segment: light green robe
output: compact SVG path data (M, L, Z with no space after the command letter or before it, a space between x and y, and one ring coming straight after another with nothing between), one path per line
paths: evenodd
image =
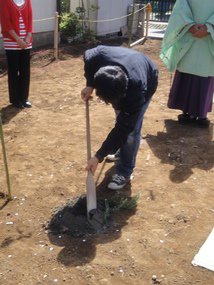
M177 0L170 18L162 43L160 57L168 70L172 72L176 70L176 69L181 72L192 74L205 77L210 76L214 76L214 0ZM209 33L210 34L203 38L199 38L193 37L191 33L187 30L194 24L206 24Z

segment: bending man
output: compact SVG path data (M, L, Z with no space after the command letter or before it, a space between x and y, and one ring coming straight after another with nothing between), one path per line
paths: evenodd
M157 66L146 56L142 53L134 50L123 47L99 46L98 47L87 50L84 55L85 69L86 87L82 90L81 95L84 101L88 100L91 96L94 89L97 96L107 104L111 104L116 112L116 121L115 125L95 155L88 162L87 169L95 173L98 163L103 161L106 156L120 151L120 156L116 166L116 172L113 176L111 181L107 187L111 189L122 189L130 180L131 175L135 167L136 159L141 137L141 131L144 114L147 109L153 94L156 90L158 82L158 73Z

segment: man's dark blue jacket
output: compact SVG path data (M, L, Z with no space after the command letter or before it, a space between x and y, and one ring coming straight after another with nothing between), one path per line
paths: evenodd
M126 96L120 100L117 106L112 106L116 109L120 111L119 115L117 117L116 123L99 150L97 151L96 156L100 162L106 155L115 153L126 141L128 136L134 129L141 111L142 107L152 96L157 88L158 74L158 70L156 64L153 62L146 56L142 53L125 47L105 46L100 45L98 47L87 50L84 55L86 85L94 88L94 75L100 68L109 65L120 66L125 72L129 81Z

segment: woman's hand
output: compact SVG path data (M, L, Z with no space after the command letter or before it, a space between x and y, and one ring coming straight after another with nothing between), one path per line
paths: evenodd
M193 36L198 38L202 38L208 35L207 28L207 26L205 25L197 25L197 27L195 33L194 32Z
M93 92L94 88L89 86L88 86L84 88L84 90L83 88L81 92L81 96L84 102L85 101L86 101L90 99L91 98L93 97L91 96Z
M21 49L23 49L27 48L28 44L23 40L20 38L18 40L17 38L17 43Z
M8 32L13 39L15 39L15 40L20 48L23 49L27 48L28 44L23 40L19 37L15 31L16 30L11 29L13 30L9 30Z
M193 37L202 38L208 35L207 28L207 26L202 24L198 24L194 25L188 30L192 33Z
M89 159L87 164L86 169L87 171L91 171L93 175L94 175L97 168L99 162L97 158L97 157L94 156L93 158Z
M28 33L25 39L25 41L27 44L28 45L29 45L31 38L31 33Z

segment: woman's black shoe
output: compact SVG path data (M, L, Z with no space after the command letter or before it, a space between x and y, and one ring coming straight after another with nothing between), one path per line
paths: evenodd
M22 103L12 103L12 106L19 109L23 109L24 107Z
M184 125L185 124L189 124L194 123L196 122L196 118L191 116L188 114L183 113L183 114L178 115L178 119L179 123Z

